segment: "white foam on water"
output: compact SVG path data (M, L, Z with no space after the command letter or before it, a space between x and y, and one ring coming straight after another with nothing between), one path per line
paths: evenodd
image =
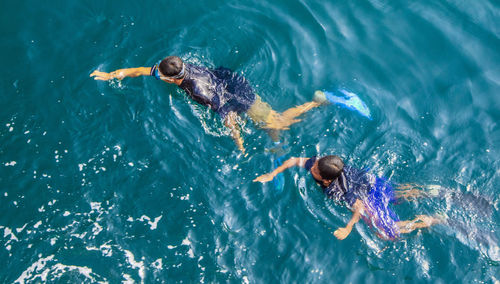
M94 227L92 229L93 235L95 236L99 234L103 229L102 226L101 226L96 222L94 222Z
M39 221L33 226L36 230L42 223L42 221Z
M187 245L190 246L191 244L191 243L188 238L187 236L185 239L184 238L181 244L183 245Z
M160 258L156 260L150 265L153 267L158 270L162 270L162 259Z
M16 232L19 233L23 231L27 225L27 223L26 223L20 228L16 228Z
M197 264L198 266L201 270L202 271L204 272L205 271L205 267L204 267L199 263L203 260L203 256L201 256L198 258L198 262Z
M143 221L141 222L147 221L150 226L151 231L152 230L155 230L157 227L159 221L162 217L162 215L159 216L154 219L154 221L151 221L151 218L149 216L143 215L138 219L136 220Z
M135 269L139 269L139 273L138 271L139 276L141 279L141 283L144 283L145 275L145 271L144 262L142 261L135 261L135 257L134 256L130 251L126 250L124 250L126 257L127 261L131 266L131 267Z
M5 237L10 236L10 238L8 242L13 241L19 241L18 238L17 238L9 227L5 227L4 232L4 238L7 238Z
M422 274L425 278L429 279L430 277L429 273L430 267L430 263L428 259L427 260L425 252L425 248L423 245L417 246L411 250L417 263L419 263ZM420 231L416 234L420 236L421 238L421 233Z
M84 275L88 280L89 278L92 282L103 283L109 283L106 281L96 281L96 279L91 275L94 274L91 269L85 266L83 267L72 265L66 265L58 263L52 267L53 271L50 275L56 275L54 276L60 277L65 273L69 271L77 271L82 275Z
M189 246L188 255L190 258L194 258L194 255L191 244L192 244L190 240L189 240L187 236L186 237L182 242L181 245L185 245Z
M99 211L101 208L101 202L91 202L90 205L91 205L91 209L94 210Z
M54 254L45 258L40 259L23 272L19 278L14 283L22 283L29 282L27 283L42 281L40 282L53 281L59 278L69 271L75 271L84 276L88 279L93 283L109 283L106 281L99 281L92 275L95 275L90 268L86 267L82 267L73 265L66 265L59 263L57 263L47 268L47 263L54 259Z
M81 239L84 239L87 233L88 232L84 232L81 234L71 234L71 236Z
M194 258L195 257L193 251L191 247L190 247L188 251L188 255L190 258Z
M103 256L110 257L111 257L113 253L112 254L112 249L111 245L105 244L104 244L99 247L99 248L91 246L90 247L86 247L87 250L92 251L99 251L101 252Z
M127 274L123 274L123 277L126 279L122 281L122 283L127 284L134 284L135 282L131 277L131 276Z
M26 280L34 280L39 276L41 277L42 282L46 282L46 276L48 276L43 274L39 275L33 274L45 268L47 262L53 259L55 255L51 255L44 258L41 258L34 263L24 271L23 272L18 279L15 280L14 283L22 283L24 284Z

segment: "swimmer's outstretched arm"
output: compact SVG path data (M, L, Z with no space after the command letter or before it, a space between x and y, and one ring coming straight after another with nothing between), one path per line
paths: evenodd
M333 234L337 239L342 240L346 238L351 232L354 225L355 224L360 220L361 214L365 208L361 200L357 199L354 204L352 209L353 213L353 214L350 220L346 226L342 228L337 229Z
M293 157L286 161L280 166L271 172L266 174L264 174L254 179L253 182L260 182L264 183L273 180L274 177L285 170L292 167L297 166L304 167L306 162L309 158Z
M102 80L104 81L114 79L122 80L123 78L128 77L148 76L150 75L151 67L140 67L136 68L131 68L119 69L108 73L95 70L90 74L90 77L94 77L95 80Z
M237 114L235 112L231 112L225 117L224 122L225 126L229 128L231 131L231 135L233 139L237 145L238 149L243 153L245 153L245 149L243 145L243 138L241 137L239 125L236 122L236 118Z

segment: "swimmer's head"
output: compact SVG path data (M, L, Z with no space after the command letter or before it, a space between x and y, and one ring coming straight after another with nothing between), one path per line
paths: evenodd
M325 180L334 180L340 176L344 167L344 164L341 158L335 155L330 155L320 158L318 161L318 168L320 176Z
M161 77L164 77L161 79L180 79L184 78L185 73L185 69L183 61L178 57L176 56L169 56L165 58L158 64L158 68L160 72Z

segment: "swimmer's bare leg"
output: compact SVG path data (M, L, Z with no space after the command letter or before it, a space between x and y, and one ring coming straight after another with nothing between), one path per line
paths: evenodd
M403 189L401 190L395 191L396 198L403 198L407 200L413 200L418 198L422 198L435 197L439 195L439 191L441 191L442 187L438 185L430 185L424 186L416 184L402 184L395 187L398 189Z
M288 119L293 119L312 109L321 105L322 104L312 101L311 101L295 107L289 109L285 111L281 114L282 116Z
M278 113L274 111L271 112L264 128L271 129L284 130L289 129L289 126L302 120L296 118L297 117L312 109L321 105L320 103L314 102L309 102L304 104L291 108L287 110L282 113Z
M434 217L426 215L418 215L412 220L404 221L400 221L396 223L399 228L400 233L404 234L405 233L409 233L417 229L426 228L431 226L437 224L444 222L443 218Z
M268 134L271 138L273 142L278 142L280 141L280 137L281 131L276 129L267 129L267 132Z
M397 189L407 190L412 189L418 187L416 188L421 188L418 184L412 183L407 183L405 184L401 184L397 185Z

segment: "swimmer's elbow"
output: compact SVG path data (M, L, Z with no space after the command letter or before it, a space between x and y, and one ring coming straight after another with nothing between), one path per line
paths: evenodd
M150 69L152 68L148 67L138 67L140 68L136 68L134 73L134 77L143 76L149 76L150 74Z
M302 158L293 157L289 159L282 164L286 165L287 167L291 167L296 166L300 164L300 159Z
M292 166L296 166L305 167L305 164L308 159L309 158L297 157L293 157L289 159L289 160L292 165Z
M365 207L363 203L360 199L356 199L356 200L352 207L352 210L354 214L361 214L365 209Z

